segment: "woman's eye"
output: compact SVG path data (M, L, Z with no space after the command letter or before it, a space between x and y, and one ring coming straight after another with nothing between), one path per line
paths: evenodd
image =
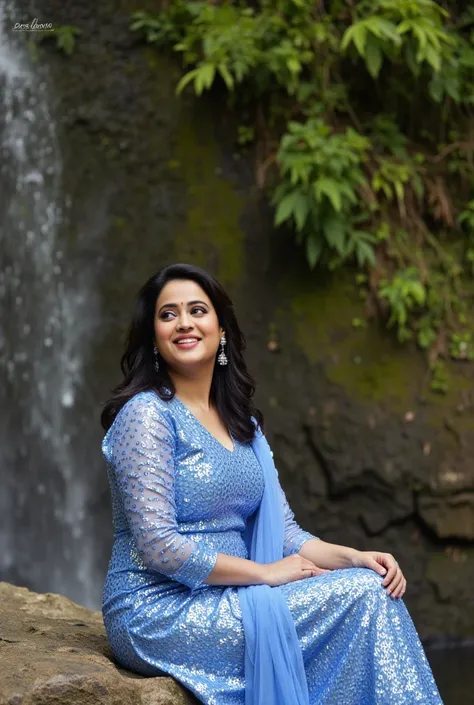
M196 306L191 309L191 313L207 313L207 310L201 306ZM162 320L169 320L169 315L174 316L176 312L172 311L165 311L160 314L162 315L161 316Z

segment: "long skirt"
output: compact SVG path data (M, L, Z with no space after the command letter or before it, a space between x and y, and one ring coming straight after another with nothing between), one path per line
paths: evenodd
M443 705L415 627L402 600L389 597L381 584L383 579L373 571L362 567L335 571L273 588L281 590L293 617L302 651L308 684L310 705ZM148 676L170 674L195 694L199 701L208 705L245 705L244 636L237 588L205 586L194 593L176 582L167 592L163 594L163 586L148 585L110 601L104 619L111 646L119 663L129 669Z

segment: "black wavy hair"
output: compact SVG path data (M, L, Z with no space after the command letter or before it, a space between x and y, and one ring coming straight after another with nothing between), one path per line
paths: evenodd
M241 443L250 443L256 433L251 417L255 418L263 432L263 413L251 403L256 384L248 371L243 355L246 344L245 337L239 327L231 300L217 280L201 268L190 264L179 263L165 266L149 278L139 291L120 364L124 378L112 391L112 396L105 404L101 414L101 424L106 431L111 426L118 412L129 399L139 392L151 389L156 391L163 400L168 401L174 397L176 390L167 370L166 362L160 357L159 371L155 370L153 349L155 344L154 323L156 302L162 289L169 281L178 279L193 280L205 291L214 306L220 326L225 330L226 340L225 352L229 363L225 367L215 363L210 391L211 399L232 436Z

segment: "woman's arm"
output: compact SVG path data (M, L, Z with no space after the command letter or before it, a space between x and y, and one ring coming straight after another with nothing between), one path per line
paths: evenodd
M220 553L218 553L217 560L211 573L204 582L210 585L231 585L240 586L264 584L263 566L253 561Z
M299 551L299 554L321 567L331 570L354 567L354 562L359 552L355 549L341 545L329 543L317 538L313 538L305 542Z
M387 588L387 594L394 598L399 598L405 593L407 582L405 577L393 555L387 553L372 551L361 551L345 546L330 543L317 539L311 539L303 544L299 552L301 556L311 561L322 568L327 568L331 570L345 568L368 568L385 577L382 583L383 588Z
M241 586L266 584L272 586L276 586L328 572L317 567L309 560L298 554L292 555L272 563L262 564L245 559L225 554L218 553L216 562L212 571L204 582L210 585L224 585Z
M174 456L175 446L174 434L155 402L138 394L126 403L115 419L110 441L110 463L115 475L124 510L140 558L148 570L156 571L193 589L200 587L213 568L217 558L217 551L198 545L178 530L174 492L175 472Z

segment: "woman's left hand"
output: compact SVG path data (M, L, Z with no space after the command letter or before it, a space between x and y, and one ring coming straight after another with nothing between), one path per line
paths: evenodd
M373 570L380 575L386 575L381 585L387 588L387 594L394 598L402 597L406 590L407 582L396 560L391 554L372 551L357 551L352 561L353 567L365 567Z

